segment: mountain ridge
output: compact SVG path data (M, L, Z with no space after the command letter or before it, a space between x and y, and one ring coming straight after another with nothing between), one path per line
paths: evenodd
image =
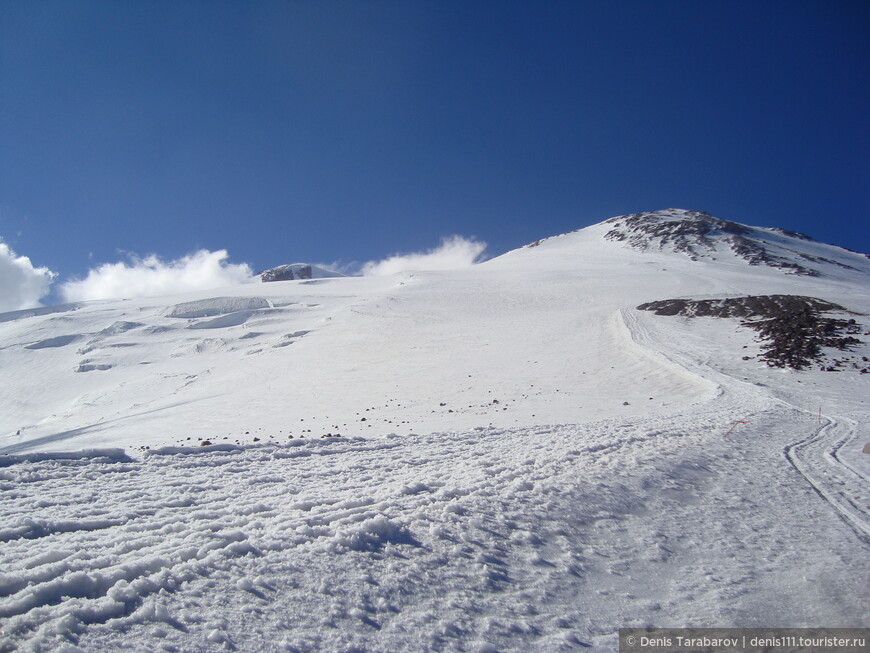
M593 225L535 241L524 246L528 248L537 246L546 241L591 229L608 229L602 235L604 239L621 243L638 251L675 252L686 256L692 261L734 258L752 266L768 267L788 274L810 276L830 274L832 268L870 273L869 255L819 241L806 234L778 227L758 227L720 218L702 210L671 208L615 216Z

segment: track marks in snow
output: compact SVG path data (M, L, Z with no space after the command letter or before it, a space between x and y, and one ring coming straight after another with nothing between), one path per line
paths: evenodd
M0 550L0 614L4 614L0 650L74 643L83 650L109 650L131 645L191 651L260 650L546 650L613 649L621 625L805 625L824 617L840 625L866 624L867 591L854 580L867 577L860 543L781 454L797 435L815 432L811 417L773 400L757 387L711 371L702 362L677 349L664 349L664 364L698 371L672 370L673 377L706 388L706 402L690 406L684 415L615 418L587 425L475 430L403 438L294 440L285 445L162 448L137 461L104 455L103 460L14 457L0 463L0 530L11 535ZM817 480L814 464L836 465L838 447L849 430L828 429L818 445L831 462L805 448L794 452ZM737 415L749 422L726 436ZM640 333L655 345L653 329ZM76 523L82 528L49 528Z
M64 520L60 521L46 520L36 520L25 518L10 527L0 530L0 542L7 542L18 539L35 539L49 536L56 533L64 533L80 531L94 531L118 525L123 521L115 520L102 520L98 519L86 520Z
M452 617L428 626L431 637L423 648L464 638L484 627L469 609L492 592L531 591L533 575L564 573L576 559L550 542L547 511L560 481L585 465L608 467L608 456L578 450L567 456L553 445L578 437L613 438L610 428L596 435L567 427L544 432L483 430L462 434L369 440L338 439L294 442L287 446L215 447L203 452L166 448L135 462L21 459L4 468L3 487L16 490L2 494L3 539L0 611L7 642L111 642L129 629L171 623L166 636L182 638L184 650L207 650L215 629L244 649L245 625L230 621L218 629L196 619L184 605L213 587L248 597L242 605L264 611L270 628L280 633L279 620L286 610L301 622L301 636L319 639L325 647L342 640L341 627L389 631L392 638L446 610ZM492 632L516 633L535 641L548 626L509 618ZM212 599L199 614L222 612ZM369 581L354 575L362 566L371 568ZM317 634L326 623L334 624L326 638ZM299 563L288 577L287 560ZM498 451L522 451L520 459Z
M637 311L624 311L624 319L634 339L652 349L657 350L687 368L718 384L723 406L733 405L734 417L765 407L786 406L796 414L803 415L802 428L795 433L798 437L783 446L782 453L788 464L803 477L808 486L851 528L862 542L870 545L870 478L839 453L858 436L855 419L818 415L818 420L801 406L824 400L813 392L816 371L789 373L781 384L771 383L770 372L756 365L741 368L728 363L728 359L720 356L707 360L699 360L698 353L704 348L666 340L655 318L639 315ZM678 337L697 337L700 319L696 317ZM707 335L711 342L725 342L724 338Z
M829 503L832 507L866 544L870 545L870 521L867 516L870 511L870 480L854 468L840 459L838 453L842 446L855 436L855 424L825 416L825 424L820 426L809 436L786 446L782 451L790 463L806 479L823 500Z
M676 625L709 622L742 623L735 606L765 591L771 605L779 605L764 588L780 567L799 567L828 549L843 555L842 532L822 517L808 526L801 512L800 479L786 466L775 467L779 453L764 430L797 418L786 431L807 421L786 411L752 419L761 431L721 438L731 418L728 406L685 417L609 420L590 425L481 430L373 440L340 438L295 441L281 445L154 449L140 461L19 459L2 468L1 529L35 529L41 524L81 524L82 529L49 528L40 539L9 538L0 552L3 626L7 641L37 647L73 641L84 650L103 650L136 641L206 652L218 645L244 650L339 650L347 648L436 651L488 644L500 650L574 650L585 646L612 647L618 626L660 623L664 614ZM824 574L839 579L855 568L818 564L805 572L823 590ZM796 615L817 610L821 594L809 592L788 598ZM795 532L811 529L796 549ZM771 510L788 514L771 524Z

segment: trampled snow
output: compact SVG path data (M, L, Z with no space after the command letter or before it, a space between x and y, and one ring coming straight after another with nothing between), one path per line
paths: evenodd
M670 249L603 238L614 224L602 223L462 270L252 284L162 298L90 302L0 316L0 650L335 651L507 651L616 650L618 628L626 626L862 626L868 624L869 466L866 398L870 376L857 371L775 370L760 363L755 333L732 320L657 316L634 308L641 303L675 297L697 298L780 293L818 297L864 315L870 311L867 257L774 231L779 258L797 250L816 277L748 263L718 241L697 260ZM847 353L855 359L870 355L866 343Z

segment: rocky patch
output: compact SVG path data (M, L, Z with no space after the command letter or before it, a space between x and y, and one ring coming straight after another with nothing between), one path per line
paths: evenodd
M319 266L303 263L295 263L278 266L262 271L259 275L263 282L269 282L295 280L306 280L322 278L342 277L344 275Z
M820 364L824 371L839 371L850 361L844 360L825 361L824 349L849 350L862 343L855 335L862 333L862 328L855 318L841 318L823 315L834 312L853 314L841 306L818 298L790 295L767 295L705 300L673 299L650 302L637 306L638 310L652 311L658 315L696 317L742 318L741 325L754 329L763 343L759 358L771 367L802 369L814 363ZM852 367L864 373L868 372L866 357L859 361L852 361Z
M685 254L694 261L717 253L717 245L724 245L735 255L753 265L762 265L781 270L787 273L809 276L818 276L819 272L781 256L772 253L757 229L741 224L715 217L704 211L677 209L669 209L664 211L646 212L619 216L605 221L613 224L613 228L605 234L605 239L625 242L633 248L644 250L652 248L668 249ZM779 230L778 234L805 240L812 240L807 235Z

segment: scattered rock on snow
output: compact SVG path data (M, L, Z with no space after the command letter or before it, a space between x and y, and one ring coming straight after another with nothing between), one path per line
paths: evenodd
M763 352L759 357L772 367L788 367L799 370L814 362L822 361L822 347L844 350L862 342L853 336L861 332L861 327L854 318L843 319L824 317L821 313L836 312L850 313L845 308L831 302L811 297L791 295L765 295L731 298L698 300L684 299L673 299L650 302L637 306L638 310L654 311L657 315L696 317L733 317L762 319L745 319L740 323L757 331L764 342Z

